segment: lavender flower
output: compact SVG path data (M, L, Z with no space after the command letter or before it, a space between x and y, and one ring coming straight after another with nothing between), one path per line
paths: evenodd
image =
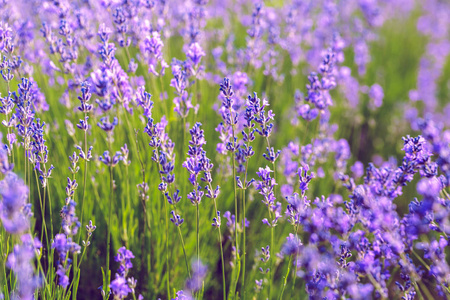
M104 151L103 155L99 157L99 160L106 165L112 167L116 166L119 162L123 160L123 157L121 152L117 151L113 157L110 156L109 151Z
M30 227L29 214L31 204L27 204L27 199L29 191L28 188L20 178L15 173L10 172L6 174L6 177L0 183L0 192L2 199L0 203L0 218L6 231L12 234L20 234L26 231Z
M211 168L208 166L209 162L205 155L205 151L203 149L203 145L206 144L206 140L204 138L204 133L202 129L200 129L201 123L196 123L190 131L191 136L191 140L189 142L189 148L186 160L183 165L188 171L190 175L189 178L190 183L194 186L194 190L188 194L188 197L194 205L198 205L201 201L204 194L198 182L198 176L201 171L208 171L209 176ZM204 180L205 181L210 182L208 175Z
M39 276L35 274L34 264L34 260L39 254L42 244L36 237L34 240L30 234L24 234L21 238L21 244L14 245L12 253L9 254L5 265L14 272L17 280L15 290L12 294L12 296L22 299L33 299L35 291L41 286L42 280Z
M115 127L118 123L118 121L117 117L114 117L113 122L110 122L109 117L104 117L99 120L101 121L96 124L101 128L101 129L108 133L110 133Z
M186 72L179 63L175 62L172 65L172 73L174 77L170 82L170 86L174 87L176 91L176 96L173 101L175 105L174 111L178 113L182 119L188 116L190 109L195 108L192 104L190 94L185 90L188 86L189 82L188 81Z
M135 291L134 290L136 285L136 281L132 278L127 278L128 273L133 266L130 260L135 257L132 252L124 247L121 247L118 251L115 260L121 264L115 278L110 284L110 288L114 296L114 299L123 299L128 296L129 293L132 293L134 296Z
M83 112L85 116L83 120L80 119L79 124L76 124L78 128L84 131L87 131L89 127L88 122L88 117L87 115L93 108L91 104L89 104L90 97L91 99L90 84L87 82L83 82L81 86L83 87L81 89L82 95L77 97L80 101L80 105L78 108L79 111Z
M192 263L192 274L191 278L188 279L186 283L186 289L194 293L201 289L202 285L207 273L207 267L200 262L197 261Z
M144 116L148 119L152 117L152 112L153 104L155 104L151 100L152 95L146 92L144 86L142 86L138 88L138 92L136 95L136 100L137 104L143 108L144 112Z
M0 172L5 175L9 172L14 168L14 164L13 164L9 162L8 147L5 145L1 144L2 138L2 134L0 134Z
M149 58L147 62L149 66L148 72L153 74L156 76L164 75L165 70L168 66L163 57L162 49L164 45L161 39L160 35L157 31L153 31L144 41L142 48ZM157 71L157 64L160 63L160 69L161 70Z
M69 279L67 275L68 267L70 260L68 258L69 253L79 253L81 248L78 244L73 241L71 237L65 236L67 235L63 233L61 233L56 235L52 243L51 247L57 251L58 255L58 269L57 273L59 278L59 283L63 288L67 287L69 283Z
M202 71L203 68L199 65L202 57L206 55L202 48L201 47L198 43L194 43L189 46L188 52L187 50L186 55L188 59L188 60L186 64L186 68L188 69L190 74L191 74L195 77L197 77L199 72Z
M298 254L301 250L301 246L303 245L298 236L292 234L288 234L290 235L286 238L286 242L283 245L281 251L284 255L294 255Z
M174 225L178 227L179 225L180 227L182 223L183 225L184 220L180 215L175 213L175 211L171 211L172 217L171 216L170 220Z

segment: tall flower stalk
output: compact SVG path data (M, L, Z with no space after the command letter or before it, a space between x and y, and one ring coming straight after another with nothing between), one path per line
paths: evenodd
M149 145L154 148L152 157L151 158L158 166L158 172L160 180L158 188L166 199L169 204L173 205L174 209L171 213L173 217L169 219L177 228L182 246L187 272L190 277L190 273L184 241L180 226L184 221L178 213L176 204L181 200L178 189L175 193L173 189L175 179L174 168L175 155L174 150L175 145L165 131L167 124L165 117L163 116L160 122L155 124L152 118L148 116L148 120L145 131L150 138ZM169 246L168 241L169 234L167 205L164 199L166 231L166 248L168 249ZM170 295L169 278L167 275L167 291L169 297ZM166 264L167 270L169 270L168 257L168 251L166 251Z
M84 209L86 192L88 171L87 167L87 163L92 157L91 150L92 152L93 147L91 146L88 151L87 138L87 132L89 128L88 119L88 113L92 110L93 106L89 103L91 96L90 87L89 83L85 81L81 85L81 96L78 96L80 103L78 110L84 114L84 118L79 120L79 124L77 124L77 128L84 132L84 151L81 146L75 146L79 151L79 158L84 160L83 192L82 196L81 205L80 219L80 223L83 224ZM77 262L78 260L77 253L74 256L74 278L76 278L75 276L78 272L77 268L78 268ZM76 290L72 294L72 298L75 300L77 296ZM81 239L81 232L78 238L78 245Z
M271 232L270 247L266 250L270 250L274 254L274 229L278 222L278 220L281 216L281 203L277 202L275 203L276 198L275 197L274 189L277 184L274 178L272 178L270 174L273 172L267 165L265 168L259 168L259 170L256 174L258 175L261 180L255 182L256 189L263 197L262 201L268 209L268 213L269 219L265 218L261 221L265 224L270 227ZM269 256L268 260L270 260L269 269L269 283L268 294L269 300L271 297L271 291L273 271L273 256L271 259Z
M238 116L232 107L234 102L233 98L234 94L230 80L228 78L224 78L223 82L220 85L220 90L222 98L222 105L221 109L222 117L224 121L225 125L225 131L232 134L226 145L226 150L230 152L230 156L233 164L232 175L234 190L235 221L235 242L236 260L237 270L233 290L230 290L231 293L235 293L239 278L240 274L240 262L239 249L237 229L238 209L237 189L236 182L236 163L234 157L237 147L237 139L235 135L236 129L236 125L238 121Z
M88 151L87 138L87 132L89 128L88 119L88 113L92 110L92 106L89 102L91 97L90 86L89 82L83 82L81 86L81 90L82 94L78 98L80 102L80 107L79 105L78 110L84 114L84 119L80 119L79 123L76 127L83 131L84 135L84 152L81 148L81 146L77 147L80 152L80 158L84 160L83 191L81 205L80 219L80 223L83 224L83 218L84 212L85 200L87 181L88 172L87 163L91 157L92 145Z
M187 198L190 199L191 203L196 206L197 216L196 230L197 234L197 261L200 265L200 248L199 225L199 205L202 199L203 195L205 195L198 180L198 177L202 171L204 175L199 179L206 183L206 196L214 201L214 206L216 217L213 224L218 228L219 238L221 253L223 285L224 298L226 296L225 291L226 291L223 255L223 251L220 228L220 213L217 209L216 199L217 199L219 192L219 185L213 191L212 184L212 177L211 173L213 166L210 160L206 155L206 151L203 150L203 145L207 143L204 136L204 132L201 128L201 123L197 122L190 131L191 139L189 142L189 149L187 154L187 158L183 165L188 171L190 175L189 180L193 187L193 191L188 194Z
M109 170L110 186L110 191L109 208L107 220L107 241L106 266L104 272L106 272L104 279L104 296L109 295L110 273L110 262L111 240L111 227L112 205L114 197L114 188L113 169L122 159L122 152L117 152L112 156L109 154L113 152L112 151L113 131L118 122L117 118L113 118L113 122L110 122L108 117L103 117L97 125L104 131L108 134L106 138L110 150L104 151L103 155L99 157L99 160L107 166Z

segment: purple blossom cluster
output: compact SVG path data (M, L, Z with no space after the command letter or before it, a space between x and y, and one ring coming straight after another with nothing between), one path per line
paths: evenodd
M138 282L133 277L127 278L129 272L133 266L131 262L131 259L135 258L132 252L124 247L121 247L118 251L115 257L115 261L120 263L120 266L115 276L115 279L111 282L110 287L115 299L124 299L131 293L135 298L135 289ZM144 299L141 295L136 299Z

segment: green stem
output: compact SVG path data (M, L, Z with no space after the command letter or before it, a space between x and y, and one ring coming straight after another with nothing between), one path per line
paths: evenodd
M78 260L77 253L74 253L73 260L73 277L72 282L73 284L76 280L77 282L77 276L79 272L78 267ZM73 288L72 293L72 299L75 300L77 299L77 289L75 288ZM76 285L78 285L77 283ZM69 288L68 290L70 290Z
M199 266L199 255L200 251L199 246L200 242L199 244L199 203L197 203L196 206L196 225L197 243L197 262L198 270L200 269Z
M271 292L273 273L273 255L275 255L274 246L274 228L275 227L271 226L271 236L270 253L271 253L270 257L270 261L269 278L269 287L268 291L269 295L269 299L271 299Z
M289 259L287 271L285 275L284 280L283 286L279 297L279 300L281 300L283 296L283 294L287 284L287 279L289 275L290 271L291 264L292 258L292 256L290 256Z
M242 205L243 211L243 218L242 216L243 224L243 259L242 274L242 278L241 287L242 291L241 292L244 300L246 299L245 279L246 263L246 228L245 223L246 209L246 205L245 201L246 197L246 190L245 187L242 191L243 197ZM244 184L246 184L245 181Z
M387 296L385 294L383 289L379 283L378 283L370 272L368 272L367 275L369 279L369 280L379 293L382 299L387 299Z
M74 256L74 262L73 266L77 268L77 272L75 274L74 272L74 277L69 287L68 288L69 291L71 288L75 283L75 279L78 278L78 273L79 275L81 263L84 257L87 250L87 246L85 246L79 261L77 265L75 258L77 256ZM86 242L86 245L89 245L88 244L90 240L90 236L88 235ZM78 283L77 281L76 288L74 286L74 289L73 294L74 292L76 293L78 285Z
M220 246L221 256L222 274L223 294L223 300L226 300L226 285L225 268L223 251L222 238L222 236L220 228L220 223L217 229L218 229L219 242ZM216 217L218 217L218 212L217 208L216 199L214 199L214 205ZM210 188L212 190L211 182L210 184L209 182Z
M40 239L42 242L44 232L45 232L47 247L48 250L49 243L47 229L45 219L45 208L44 210L42 199L40 190L39 186L39 182L37 172L35 168L34 170L36 181L36 186L38 191L39 201L41 212L42 222L41 239Z
M297 259L298 261L297 257L297 253L295 256L295 271L293 275L293 282L291 292L290 298L292 299L295 289L295 283L297 275L297 263L298 265Z
M80 223L83 227L83 221L84 209L85 199L87 180L87 150L87 133L88 132L84 131L84 138L85 152L84 152L86 156L85 159L84 171L83 188L83 193L81 205L80 222ZM78 241L78 245L81 238L81 230ZM85 115L85 120L86 118L86 113Z
M166 235L166 278L167 292L167 296L169 300L170 298L170 285L169 278L170 280L169 263L169 235L168 220L168 216L167 205L165 200L163 196L163 198L165 214Z
M112 165L109 166L110 176L110 197L108 222L107 231L107 247L106 266L105 270L107 273L107 281L106 294L110 293L109 292L110 276L109 277L110 263L110 259L111 239L111 218L112 212L113 192L113 176Z
M237 197L236 176L236 163L234 157L234 151L230 154L233 166L232 174L233 174L232 180L233 180L234 191L234 195L235 217L235 236L236 260L237 264L236 264L239 268L240 270L240 259L239 255L238 238L238 233L237 235L238 228L237 224L238 216L238 204ZM233 123L232 128L232 139L233 149L235 146L235 126ZM236 294L236 286L237 286L240 274L239 270L236 274L235 285L234 291ZM233 121L234 120L232 110L230 105L229 111L230 115L230 119Z
M412 252L416 257L424 266L429 272L430 270L430 268L428 264L413 250Z
M46 187L48 196L49 207L50 223L50 234L52 238L54 237L53 232L53 225L52 208L52 203L50 190L51 190L50 186L50 182L48 182ZM44 190L44 202L45 200L45 188Z
M190 272L188 263L187 258L185 246L183 237L181 231L181 229L178 225L177 227L179 234L182 245L183 252L185 261L186 267L189 277L191 277L191 273Z
M185 118L182 118L183 133L183 137L181 149L181 153L180 158L181 156L183 162L184 161L186 160L186 153L184 150L184 146L187 140L186 137L186 122ZM186 195L187 193L186 180L183 180L183 195ZM187 170L181 166L181 172L183 172L185 176L182 177L185 178L186 178ZM186 206L188 202L189 201L186 201Z
M424 293L427 299L435 299L431 293L428 289L426 285L422 281L418 281L417 283Z

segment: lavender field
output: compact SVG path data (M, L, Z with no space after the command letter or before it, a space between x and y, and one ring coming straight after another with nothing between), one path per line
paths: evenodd
M441 0L0 0L0 289L0 299L179 299L251 299L405 299L450 299L450 93L450 1Z

